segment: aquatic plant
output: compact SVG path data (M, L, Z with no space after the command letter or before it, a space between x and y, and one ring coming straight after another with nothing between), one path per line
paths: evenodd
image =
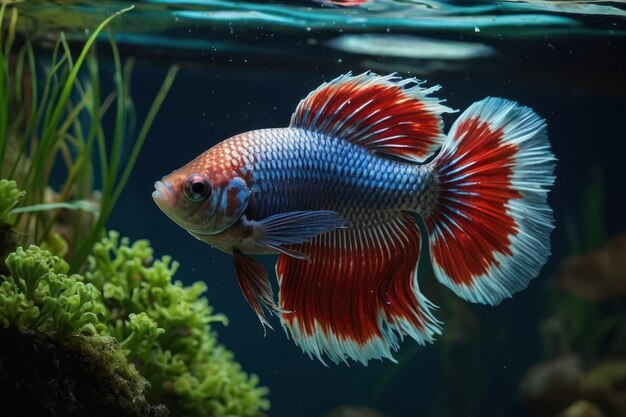
M11 181L4 179L0 179L0 274L8 272L4 261L8 254L14 250L16 246L17 236L9 220L9 212L15 207L19 201L23 197L25 193L17 188L15 181Z
M6 258L8 276L0 276L0 333L3 341L0 353L0 386L4 395L10 393L18 397L2 400L3 412L35 413L41 411L78 414L101 406L110 411L121 410L124 415L150 415L150 408L145 398L145 392L149 385L126 358L117 340L107 334L107 326L100 320L104 311L100 292L93 284L83 282L80 275L68 275L69 265L62 259L33 245L25 250L20 247ZM30 363L33 358L49 364L46 368L38 369ZM79 388L84 377L90 389ZM28 395L39 400L34 402L28 400ZM18 387L29 385L27 392ZM55 382L53 386L45 386L51 381ZM57 391L54 395L50 395L51 390ZM4 203L8 200L0 199Z
M266 388L258 386L258 377L244 373L229 351L217 342L217 337L210 325L215 322L226 323L226 317L214 314L206 298L202 297L205 287L201 282L188 287L171 280L178 265L168 257L153 261L153 252L147 241L138 241L132 244L126 239L120 239L116 232L110 232L108 237L96 244L81 274L69 274L69 265L63 259L35 246L25 249L20 247L7 257L8 276L0 276L0 332L8 334L12 331L36 331L51 336L66 349L83 351L88 344L102 375L113 385L109 389L121 395L124 402L132 402L144 412L147 408L146 396L151 402L167 402L175 405L181 416L256 416L269 407Z
M40 245L54 238L54 228L64 210L77 208L68 221L71 225L65 238L71 246L67 257L72 271L76 272L90 253L92 247L103 235L106 222L126 183L156 115L175 78L177 66L171 68L155 98L132 144L129 156L124 160L122 150L128 143L136 124L136 117L130 93L130 80L133 64L132 59L122 64L114 37L110 37L114 66L113 80L114 90L105 96L100 87L101 74L94 49L96 40L111 20L133 8L123 9L105 19L93 32L84 45L77 57L73 56L63 32L55 43L50 60L47 64L37 60L29 38L25 37L20 48L14 49L19 15L16 7L8 9L4 2L0 7L0 177L16 181L18 186L28 191L23 208L17 214L16 222L25 233L21 235L19 243ZM48 185L53 172L61 187L57 194ZM111 112L113 129L106 129L103 120ZM96 177L101 181L101 191L95 192Z
M0 223L5 223L10 212L12 208L16 206L20 199L24 196L25 192L19 190L15 181L11 181L4 179L0 179Z
M216 314L203 296L207 286L201 281L187 287L172 279L179 265L168 256L153 260L153 251L146 239L132 243L126 238L120 238L118 233L110 232L108 236L96 245L84 268L85 281L102 290L102 300L105 307L104 316L111 335L118 339L128 358L136 364L153 386L147 395L152 399L159 400L172 395L177 405L188 416L254 416L269 408L266 388L258 386L258 378L254 375L248 376L233 359L233 354L217 342L216 334L211 328L212 322L227 323L226 316Z

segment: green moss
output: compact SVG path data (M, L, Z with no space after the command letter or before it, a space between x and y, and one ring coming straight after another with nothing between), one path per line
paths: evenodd
M19 201L25 194L24 192L19 190L15 181L12 181L4 179L0 179L0 225L6 222L10 211Z
M218 343L216 334L210 326L215 322L227 324L226 316L214 313L203 294L207 288L203 282L186 287L172 279L179 265L166 256L155 260L149 242L142 240L132 243L111 231L108 236L95 246L80 274L68 274L70 268L66 261L35 245L25 249L19 247L6 258L7 275L0 275L0 328L34 331L51 336L66 349L77 351L91 359L85 361L99 377L105 378L115 386L112 390L129 402L141 398L142 409L147 409L146 397L151 402L166 402L174 406L175 414L190 416L257 416L269 408L266 388L258 386L258 377L246 375L234 359L232 353ZM8 201L0 194L0 206Z
M152 249L147 241L141 240L131 244L127 238L120 239L117 232L110 232L108 237L95 245L93 253L88 259L84 273L86 282L102 289L106 320L111 334L119 340L129 359L141 369L141 373L153 384L149 396L155 400L173 394L176 403L185 415L200 416L254 416L269 408L269 402L265 398L268 389L258 386L258 377L248 376L233 359L233 354L217 342L217 336L210 326L214 322L227 323L224 315L215 315L206 298L202 296L206 289L205 284L199 282L187 287L172 279L179 265L167 256L154 260Z
M149 415L151 410L145 398L145 393L149 385L126 358L118 341L110 336L106 324L101 321L105 308L101 300L101 293L93 284L83 282L83 277L75 274L67 275L70 266L62 259L34 246L25 250L20 247L6 258L6 265L10 274L0 277L0 331L2 339L23 347L17 350L5 345L2 354L2 372L7 378L2 380L2 391L22 395L19 387L23 383L34 387L32 392L46 398L46 402L29 405L31 412L35 413L50 408L61 414L86 412L97 405L125 410L124 415L140 416ZM29 363L38 358L54 362L48 367L38 369ZM57 386L47 388L45 380L57 381ZM10 409L18 400L2 402ZM80 385L82 380L88 380L91 390ZM21 363L19 368L10 364ZM51 390L56 391L58 395L51 394Z
M27 251L20 247L5 260L10 275L3 279L0 292L0 322L6 327L12 325L22 329L38 330L64 338L70 335L85 333L96 334L96 326L99 322L97 315L102 309L99 299L99 291L92 285L81 282L79 276L66 276L69 267L65 261L35 246L31 246Z
M25 193L19 190L15 182L4 179L0 179L0 274L7 273L7 268L4 261L10 252L15 251L17 239L17 234L13 229L9 217L9 213L23 197Z

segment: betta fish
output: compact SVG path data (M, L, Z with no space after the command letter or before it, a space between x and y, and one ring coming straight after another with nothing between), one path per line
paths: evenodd
M264 309L277 315L287 332L305 353L324 362L325 357L336 363L352 360L367 364L368 359L391 359L405 335L424 345L441 333L441 323L432 315L433 304L420 292L417 276L422 236L416 219L421 218L436 279L468 302L496 305L524 288L536 277L549 256L553 217L546 197L553 183L555 159L550 150L546 124L532 109L501 98L488 98L470 105L444 135L442 114L455 112L431 95L440 87L425 88L422 81L366 73L356 76L345 74L317 88L298 104L288 127L249 131L224 140L155 183L154 201L166 215L196 238L233 255L235 274L244 297L264 325L269 325ZM254 255L277 254L276 272L279 291L277 302L266 270Z

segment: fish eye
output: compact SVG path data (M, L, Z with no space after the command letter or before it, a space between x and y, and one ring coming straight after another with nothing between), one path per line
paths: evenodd
M193 174L188 177L185 183L184 190L184 194L186 198L192 202L200 202L205 200L211 195L212 189L210 184L208 180L205 176L197 174Z

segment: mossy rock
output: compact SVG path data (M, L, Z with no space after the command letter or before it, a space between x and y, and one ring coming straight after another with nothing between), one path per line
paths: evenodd
M94 336L77 336L61 342L44 333L26 330L20 331L13 328L0 329L0 401L3 416L82 416L97 417L112 416L129 417L150 416L157 417L169 415L164 405L152 406L147 403L144 396L147 383L133 368L129 368L116 340L110 337Z

